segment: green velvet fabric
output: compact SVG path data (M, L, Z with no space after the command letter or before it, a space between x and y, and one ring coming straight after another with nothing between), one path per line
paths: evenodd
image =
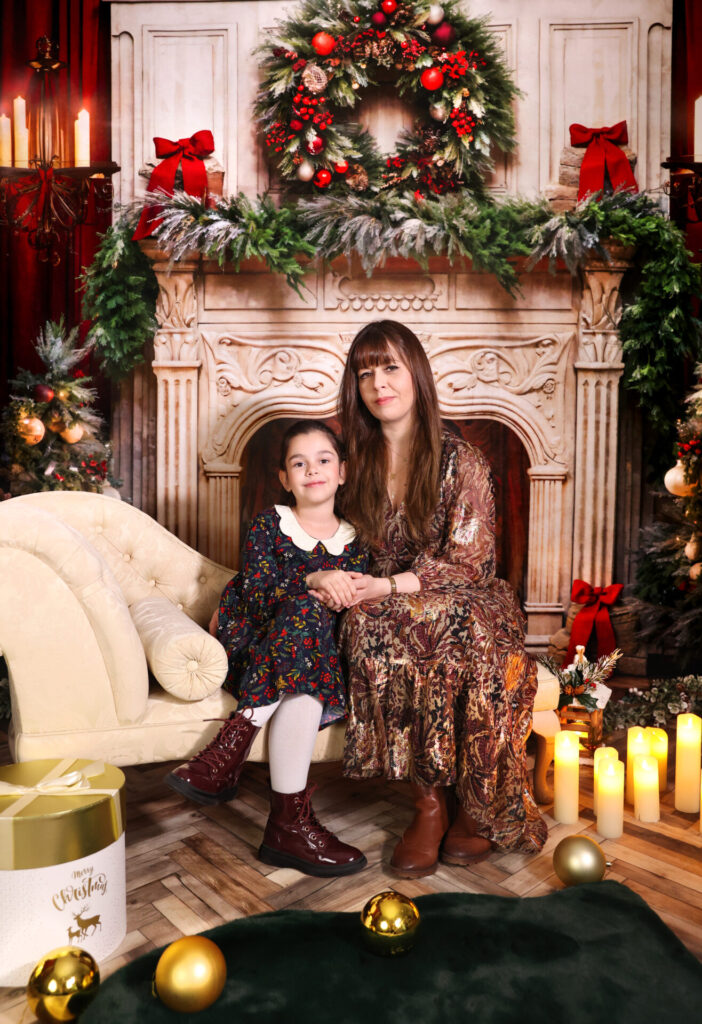
M81 1018L81 1024L138 1024L179 1021L206 1024L298 1024L428 1024L469 1021L478 1024L663 1024L695 1018L702 1003L702 966L637 895L618 883L606 881L527 900L452 893L417 898L421 919L414 950L397 958L376 957L364 947L358 913L283 911L241 919L206 933L225 952L229 979L217 1003L198 1014L177 1014L151 996L151 980L159 955L159 950L125 966L102 984L95 1000Z

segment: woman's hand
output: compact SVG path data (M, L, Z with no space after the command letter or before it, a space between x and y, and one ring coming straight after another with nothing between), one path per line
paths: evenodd
M217 632L219 612L219 608L216 608L213 614L209 623L208 630L211 635L215 637L217 636Z
M390 596L391 592L390 580L386 577L375 577L366 574L356 581L357 603L362 602L374 602L382 600Z
M340 570L327 570L312 573L308 575L306 581L309 592L328 607L334 610L352 606L358 601L356 586L357 581L362 578L363 574L354 571L348 572Z

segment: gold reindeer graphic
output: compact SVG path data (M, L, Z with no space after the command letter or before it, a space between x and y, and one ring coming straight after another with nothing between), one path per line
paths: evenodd
M68 938L68 943L71 944L72 940L80 940L82 933L80 928L74 930L69 926L67 930Z
M84 938L94 933L99 927L101 930L101 922L99 913L92 917L86 918L82 916L89 909L86 903L78 913L73 913L73 917L80 929L79 937ZM69 936L72 930L69 927Z

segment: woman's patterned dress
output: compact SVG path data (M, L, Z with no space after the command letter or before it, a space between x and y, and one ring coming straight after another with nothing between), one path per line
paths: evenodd
M270 705L285 694L309 694L324 703L321 727L346 716L346 690L340 668L334 633L336 616L306 591L305 577L312 572L330 569L365 572L368 558L358 543L353 528L343 520L334 536L325 542L315 540L305 533L286 506L278 506L260 513L252 522L244 545L242 570L227 584L220 600L217 636L228 652L229 670L224 686L238 698L240 708Z
M383 546L374 555L369 571L378 576L411 570L421 581L421 592L356 606L343 616L339 643L350 697L344 764L344 773L356 779L381 775L438 786L455 785L459 802L477 822L479 833L505 849L531 851L542 847L548 831L537 810L527 776L525 749L537 685L535 664L525 653L523 617L509 584L495 577L494 504L490 474L484 457L471 445L445 432L443 440L440 499L431 523L429 541L419 554L409 550L403 506L393 513L388 501Z

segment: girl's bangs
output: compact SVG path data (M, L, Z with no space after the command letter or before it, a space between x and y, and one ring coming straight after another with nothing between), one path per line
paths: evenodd
M391 349L391 342L384 333L367 331L361 339L354 345L350 362L351 369L354 374L365 368L372 368L382 365L389 365L396 357Z

